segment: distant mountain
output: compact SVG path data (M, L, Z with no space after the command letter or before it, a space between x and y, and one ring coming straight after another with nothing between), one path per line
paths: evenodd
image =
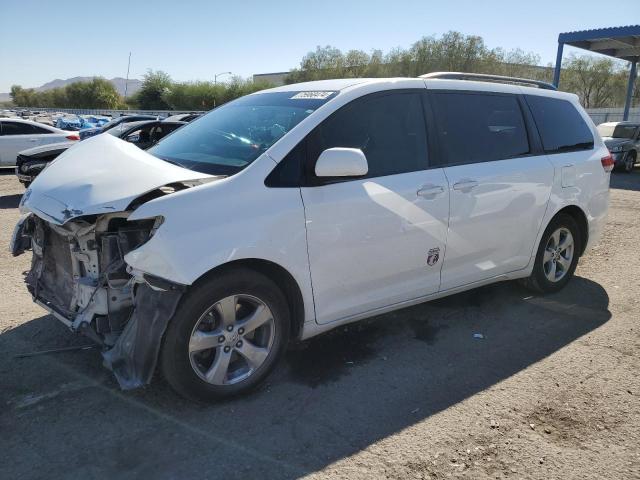
M37 91L43 91L50 90L54 88L63 87L72 83L84 81L89 81L97 77L83 76L79 76L67 79L56 79L46 83L43 85L34 89ZM126 78L116 77L109 80L114 86L120 95L124 96L125 90L125 85L127 82ZM127 97L135 94L140 89L142 82L136 79L128 79ZM8 101L11 99L9 93L0 93L0 101Z

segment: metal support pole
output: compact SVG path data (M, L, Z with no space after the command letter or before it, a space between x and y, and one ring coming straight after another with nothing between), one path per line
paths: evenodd
M125 84L125 86L124 99L126 103L128 88L128 84L130 68L131 52L129 52L128 63L126 79Z
M560 75L562 59L563 52L563 48L564 44L560 42L558 42L557 54L554 73L553 81L553 85L557 88L559 87Z
M627 121L629 116L629 112L631 105L632 98L635 80L636 78L636 70L637 62L632 60L628 81L627 92L626 97L623 116L623 121Z

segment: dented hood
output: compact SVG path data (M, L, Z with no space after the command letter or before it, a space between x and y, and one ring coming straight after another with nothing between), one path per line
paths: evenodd
M108 134L102 134L78 143L63 153L37 177L23 196L20 206L22 213L30 211L51 222L61 225L73 218L85 215L100 214L125 210L132 200L150 191L171 183L198 180L209 181L216 177L177 166L159 159L133 145Z

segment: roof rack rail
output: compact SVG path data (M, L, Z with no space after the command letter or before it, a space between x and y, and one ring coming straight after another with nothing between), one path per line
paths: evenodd
M418 78L433 79L468 80L472 80L499 83L510 83L535 86L542 89L551 90L558 90L555 86L549 83L537 80L514 77L495 75L471 73L453 72L435 72L422 75Z

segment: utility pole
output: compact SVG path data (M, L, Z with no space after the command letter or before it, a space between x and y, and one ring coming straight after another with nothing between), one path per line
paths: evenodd
M130 69L131 52L129 52L128 63L126 79L125 84L125 86L124 99L126 103L127 96L128 84Z

